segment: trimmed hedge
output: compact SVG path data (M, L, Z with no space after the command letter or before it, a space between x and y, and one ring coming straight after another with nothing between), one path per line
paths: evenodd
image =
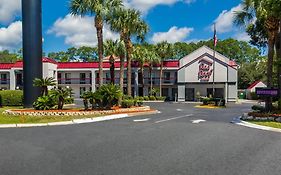
M0 105L3 106L22 106L23 104L23 91L19 90L2 90L4 91L0 91Z
M123 109L124 108L129 108L133 106L134 106L134 100L123 100L121 105Z

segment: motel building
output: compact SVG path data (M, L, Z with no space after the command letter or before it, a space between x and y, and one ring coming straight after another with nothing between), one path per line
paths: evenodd
M162 84L162 95L167 97L168 100L189 101L197 101L199 96L210 96L213 92L213 74L214 76L215 97L225 98L227 102L232 102L236 101L237 95L237 64L224 56L216 52L215 55L215 59L213 59L213 50L205 46L204 46L179 60L173 60L165 61L164 64ZM69 87L73 89L75 98L79 98L85 91L94 91L99 87L98 80L98 62L57 62L50 58L43 58L43 77L53 77L57 82L57 87ZM23 61L19 61L15 63L0 63L0 90L9 90L23 89ZM144 74L144 87L141 86L140 70L137 62L132 62L132 92L134 96L149 96L150 84L151 85L148 65L145 65ZM152 72L152 82L153 88L159 88L160 84L160 69L159 65L155 65ZM103 64L104 78L103 83L107 84L111 82L110 71L110 64L108 58L105 58ZM114 64L115 68L115 84L119 84L119 79L120 61L116 59ZM126 68L127 64L125 64L124 86L124 91L126 92L127 75Z

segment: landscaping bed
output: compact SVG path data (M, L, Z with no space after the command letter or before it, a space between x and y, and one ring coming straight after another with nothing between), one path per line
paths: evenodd
M34 115L25 115L19 114L15 115L15 114L11 115L6 112L7 111L24 112L22 111L29 112L35 112L32 110L25 110L13 107L3 107L5 108L0 108L0 124L23 124L44 123L48 123L59 122L70 121L78 119L93 118L107 116L105 115L124 114L122 113L130 114L148 112L155 112L155 110L149 108L143 109L139 109L131 108L130 107L131 111L127 110L128 111L120 110L111 110L111 112L105 113L100 112L100 113L96 112L95 114L88 112L95 112L93 111L89 111L83 115L83 112L87 112L88 111L76 110L63 110L63 112L75 112L78 114L76 115L48 115L50 116L44 115L39 115L39 116L32 114ZM48 111L51 112L59 112L56 110L51 110L53 111Z
M81 110L76 109L60 110L43 110L23 109L13 109L5 110L3 113L7 115L11 115L16 116L20 115L27 116L80 116L99 115L97 116L104 115L108 115L124 113L141 112L151 111L150 107L148 106L144 106L140 107L122 108L117 109L107 110L88 110L86 111L81 109Z

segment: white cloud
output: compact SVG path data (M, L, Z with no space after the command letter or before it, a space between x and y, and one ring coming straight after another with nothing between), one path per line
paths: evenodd
M2 50L9 49L7 50L17 49L21 47L22 41L22 23L21 21L17 21L13 23L11 23L6 29L5 27L1 28L0 29L0 50Z
M85 46L95 46L97 45L97 41L96 30L94 26L94 18L92 17L87 16L83 17L76 17L69 14L63 18L59 18L48 32L49 33L53 33L57 36L59 37L61 36L65 37L65 43L72 46L76 47ZM103 33L104 35L104 40L109 39L118 39L119 35L116 33L112 32L109 28L110 27L106 25L105 24Z
M240 3L238 6L234 7L230 10L229 11L227 10L222 11L215 21L218 34L219 33L224 33L232 31L234 26L233 26L234 24L233 23L235 15L235 12L243 10L242 9L242 7Z
M173 43L183 41L187 38L190 33L195 29L191 28L183 27L185 28L179 28L175 26L174 26L170 28L168 32L162 32L154 33L152 40L154 43L158 43L164 41L168 41L166 42Z
M4 23L11 22L15 17L16 16L20 13L21 9L21 0L0 0L0 23Z
M123 0L125 6L130 8L134 8L139 10L145 13L147 12L154 7L158 5L172 5L178 2L183 2L189 4L194 2L197 0Z
M246 42L250 41L251 38L250 37L246 32L241 32L243 33L239 33L235 34L234 38L240 41L246 41Z

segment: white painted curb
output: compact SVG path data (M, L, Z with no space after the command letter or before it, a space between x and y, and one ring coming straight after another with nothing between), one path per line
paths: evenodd
M267 126L263 126L251 123L244 121L241 120L241 117L237 117L235 118L230 122L237 125L238 125L247 127L261 130L268 131L277 132L281 133L281 129L269 127Z
M60 126L71 125L87 123L101 122L104 121L120 119L129 117L129 115L127 114L118 114L116 115L112 115L100 117L90 118L80 119L76 119L71 121L55 122L49 123L45 123L39 124L41 123L31 124L4 124L0 125L0 128L21 128L38 127L55 126Z

